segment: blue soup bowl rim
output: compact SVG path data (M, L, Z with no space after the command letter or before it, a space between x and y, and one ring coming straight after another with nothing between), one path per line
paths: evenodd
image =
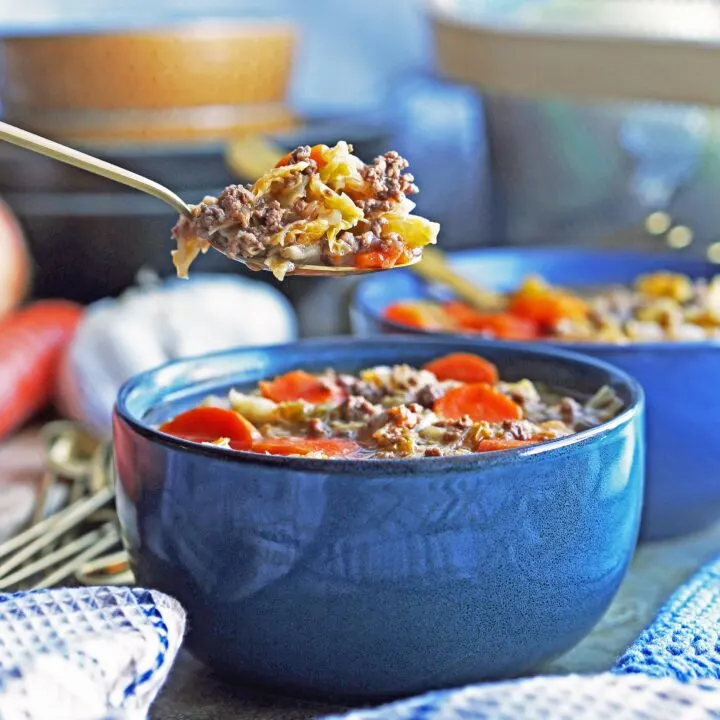
M446 254L451 261L460 261L464 257L477 258L482 255L493 256L507 256L518 255L529 259L554 253L569 258L582 258L589 259L593 257L612 258L622 261L635 262L651 258L666 261L669 270L684 270L692 277L705 277L704 273L697 271L703 267L709 275L713 264L698 258L679 257L671 253L652 253L648 252L586 249L557 246L544 246L536 248L482 248L451 251ZM583 350L595 352L629 353L646 352L685 352L703 349L720 349L720 339L711 338L693 341L638 342L631 343L585 342L552 338L543 338L526 343L535 346L552 346L582 354ZM352 294L352 307L368 316L374 321L391 328L398 333L422 336L471 338L478 336L467 333L440 332L410 327L385 318L372 307L365 297L369 288L387 280L377 275L360 280ZM516 342L500 339L490 339L492 343L503 347L516 345ZM397 271L411 275L411 270L403 269ZM720 275L720 265L715 273Z
M163 433L140 417L173 392L197 387L197 383L182 383L183 372L212 361L241 356L275 355L297 350L312 357L314 350L323 349L340 351L355 347L387 349L393 340L407 342L408 335L384 335L368 338L358 338L350 336L302 340L291 343L262 346L241 347L172 361L133 376L121 386L114 410L134 431L152 442L192 453L224 459L229 462L258 464L305 472L336 474L366 472L370 473L405 474L408 470L429 473L441 473L470 466L501 466L595 440L632 421L643 409L645 401L643 388L631 375L602 360L550 346L539 347L537 343L519 343L503 342L501 346L495 341L450 334L413 338L413 344L428 348L437 347L440 352L465 350L482 353L483 348L493 352L511 353L518 352L531 358L557 359L576 366L590 367L604 372L616 384L624 389L628 398L625 409L609 421L561 438L529 446L487 453L475 453L459 456L409 458L327 459L269 455L199 444ZM211 377L207 385L209 395L212 388L220 386L225 378ZM257 371L238 371L231 376L258 375ZM162 379L166 374L174 378L174 383L163 384ZM139 405L140 414L132 408L133 403ZM398 350L397 354L401 359L403 352ZM405 354L412 354L414 347ZM552 388L570 390L574 388Z

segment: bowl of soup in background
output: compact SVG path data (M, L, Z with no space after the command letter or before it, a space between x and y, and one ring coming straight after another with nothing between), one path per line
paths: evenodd
M292 693L326 697L385 698L487 679L515 676L569 649L587 634L607 609L624 575L635 547L641 510L643 476L642 391L635 381L605 363L549 348L514 347L454 338L417 338L414 343L343 337L261 349L244 349L172 363L129 380L119 394L114 423L118 510L137 582L174 595L189 612L188 649L222 673ZM383 364L409 363L415 366L455 351L475 352L494 362L507 380L530 379L586 397L608 384L624 405L611 421L564 438L524 448L465 456L404 459L325 459L263 455L188 442L159 432L156 427L202 400L295 369L352 371Z
M552 344L606 361L634 376L645 389L647 400L646 438L648 447L646 493L641 530L641 540L667 539L705 528L720 518L720 455L716 449L715 427L720 417L720 386L714 380L720 373L720 342L714 340L687 342L662 342L623 344L572 342L550 338L541 340L543 345ZM694 278L710 278L718 271L718 267L705 261L662 254L576 250L547 248L518 250L496 249L450 253L447 258L459 273L491 290L512 291L529 275L540 275L550 283L572 288L632 283L638 275L660 271L678 272ZM360 282L354 295L351 310L352 328L357 335L405 332L425 333L386 320L382 313L390 304L404 300L436 298L436 294L419 278L408 271L398 271L388 275L379 274ZM501 347L505 341L495 340Z

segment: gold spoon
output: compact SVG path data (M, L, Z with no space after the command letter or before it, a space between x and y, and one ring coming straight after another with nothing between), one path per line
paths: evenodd
M423 253L422 262L413 268L413 272L425 280L443 285L452 290L457 297L478 311L491 311L504 309L506 301L501 294L483 289L459 274L451 267L442 251L436 248L425 248Z
M150 195L168 204L181 215L192 218L192 207L169 189L152 180L97 158L0 121L0 139L9 143L125 185ZM352 267L336 267L320 265L299 265L289 275L332 276L364 274L376 270ZM269 270L265 267L251 264L238 256L231 259L242 263L253 269ZM419 256L396 268L408 267L417 263L422 258Z

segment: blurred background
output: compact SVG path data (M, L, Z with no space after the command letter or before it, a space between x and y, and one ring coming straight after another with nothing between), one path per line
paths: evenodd
M0 0L0 116L5 121L86 151L163 183L192 204L232 183L254 181L263 170L248 170L247 139L271 141L283 152L302 144L350 142L365 162L393 148L407 157L418 184L417 212L441 224L439 247L444 251L496 247L569 246L636 249L695 256L720 264L720 81L720 2L716 0L200 0ZM77 473L78 457L93 458L111 434L111 414L119 387L132 375L172 359L244 345L264 345L350 331L349 307L355 281L289 277L279 285L269 273L252 273L212 251L198 260L189 282L173 279L171 229L177 218L161 201L9 145L0 146L0 540L95 489L95 481ZM379 282L398 282L391 271L377 276Z
M555 66L560 90L553 95L551 78L537 76L544 91L535 97L533 68L519 68L526 80L518 93L477 84L489 71L467 48L482 41L481 29L520 26L527 37L512 50L521 57L526 43L549 28L580 38L604 23L610 31L639 38L713 38L720 23L718 6L699 0L669 3L656 0L371 0L338 3L331 0L207 0L127 0L124 4L79 0L0 0L0 99L5 120L89 151L166 184L192 203L239 179L225 161L228 144L246 133L262 133L287 148L306 143L350 140L363 160L394 148L408 157L420 188L418 212L440 222L443 249L509 245L597 245L698 254L720 261L719 145L715 110L705 105L673 102L671 97L590 98L560 88L576 70L572 49ZM174 272L168 257L173 213L161 203L100 179L7 146L0 146L0 194L20 222L34 260L34 296L63 297L86 303L123 292L144 269L166 277ZM352 283L297 278L286 281L279 290L293 302L304 336L348 331L344 301ZM241 274L246 271L211 252L197 263L197 271Z

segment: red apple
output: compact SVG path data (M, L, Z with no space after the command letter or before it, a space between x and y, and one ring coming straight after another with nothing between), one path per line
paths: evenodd
M5 203L0 200L0 317L4 316L19 305L25 297L30 285L31 273L31 259L23 232L15 216Z

